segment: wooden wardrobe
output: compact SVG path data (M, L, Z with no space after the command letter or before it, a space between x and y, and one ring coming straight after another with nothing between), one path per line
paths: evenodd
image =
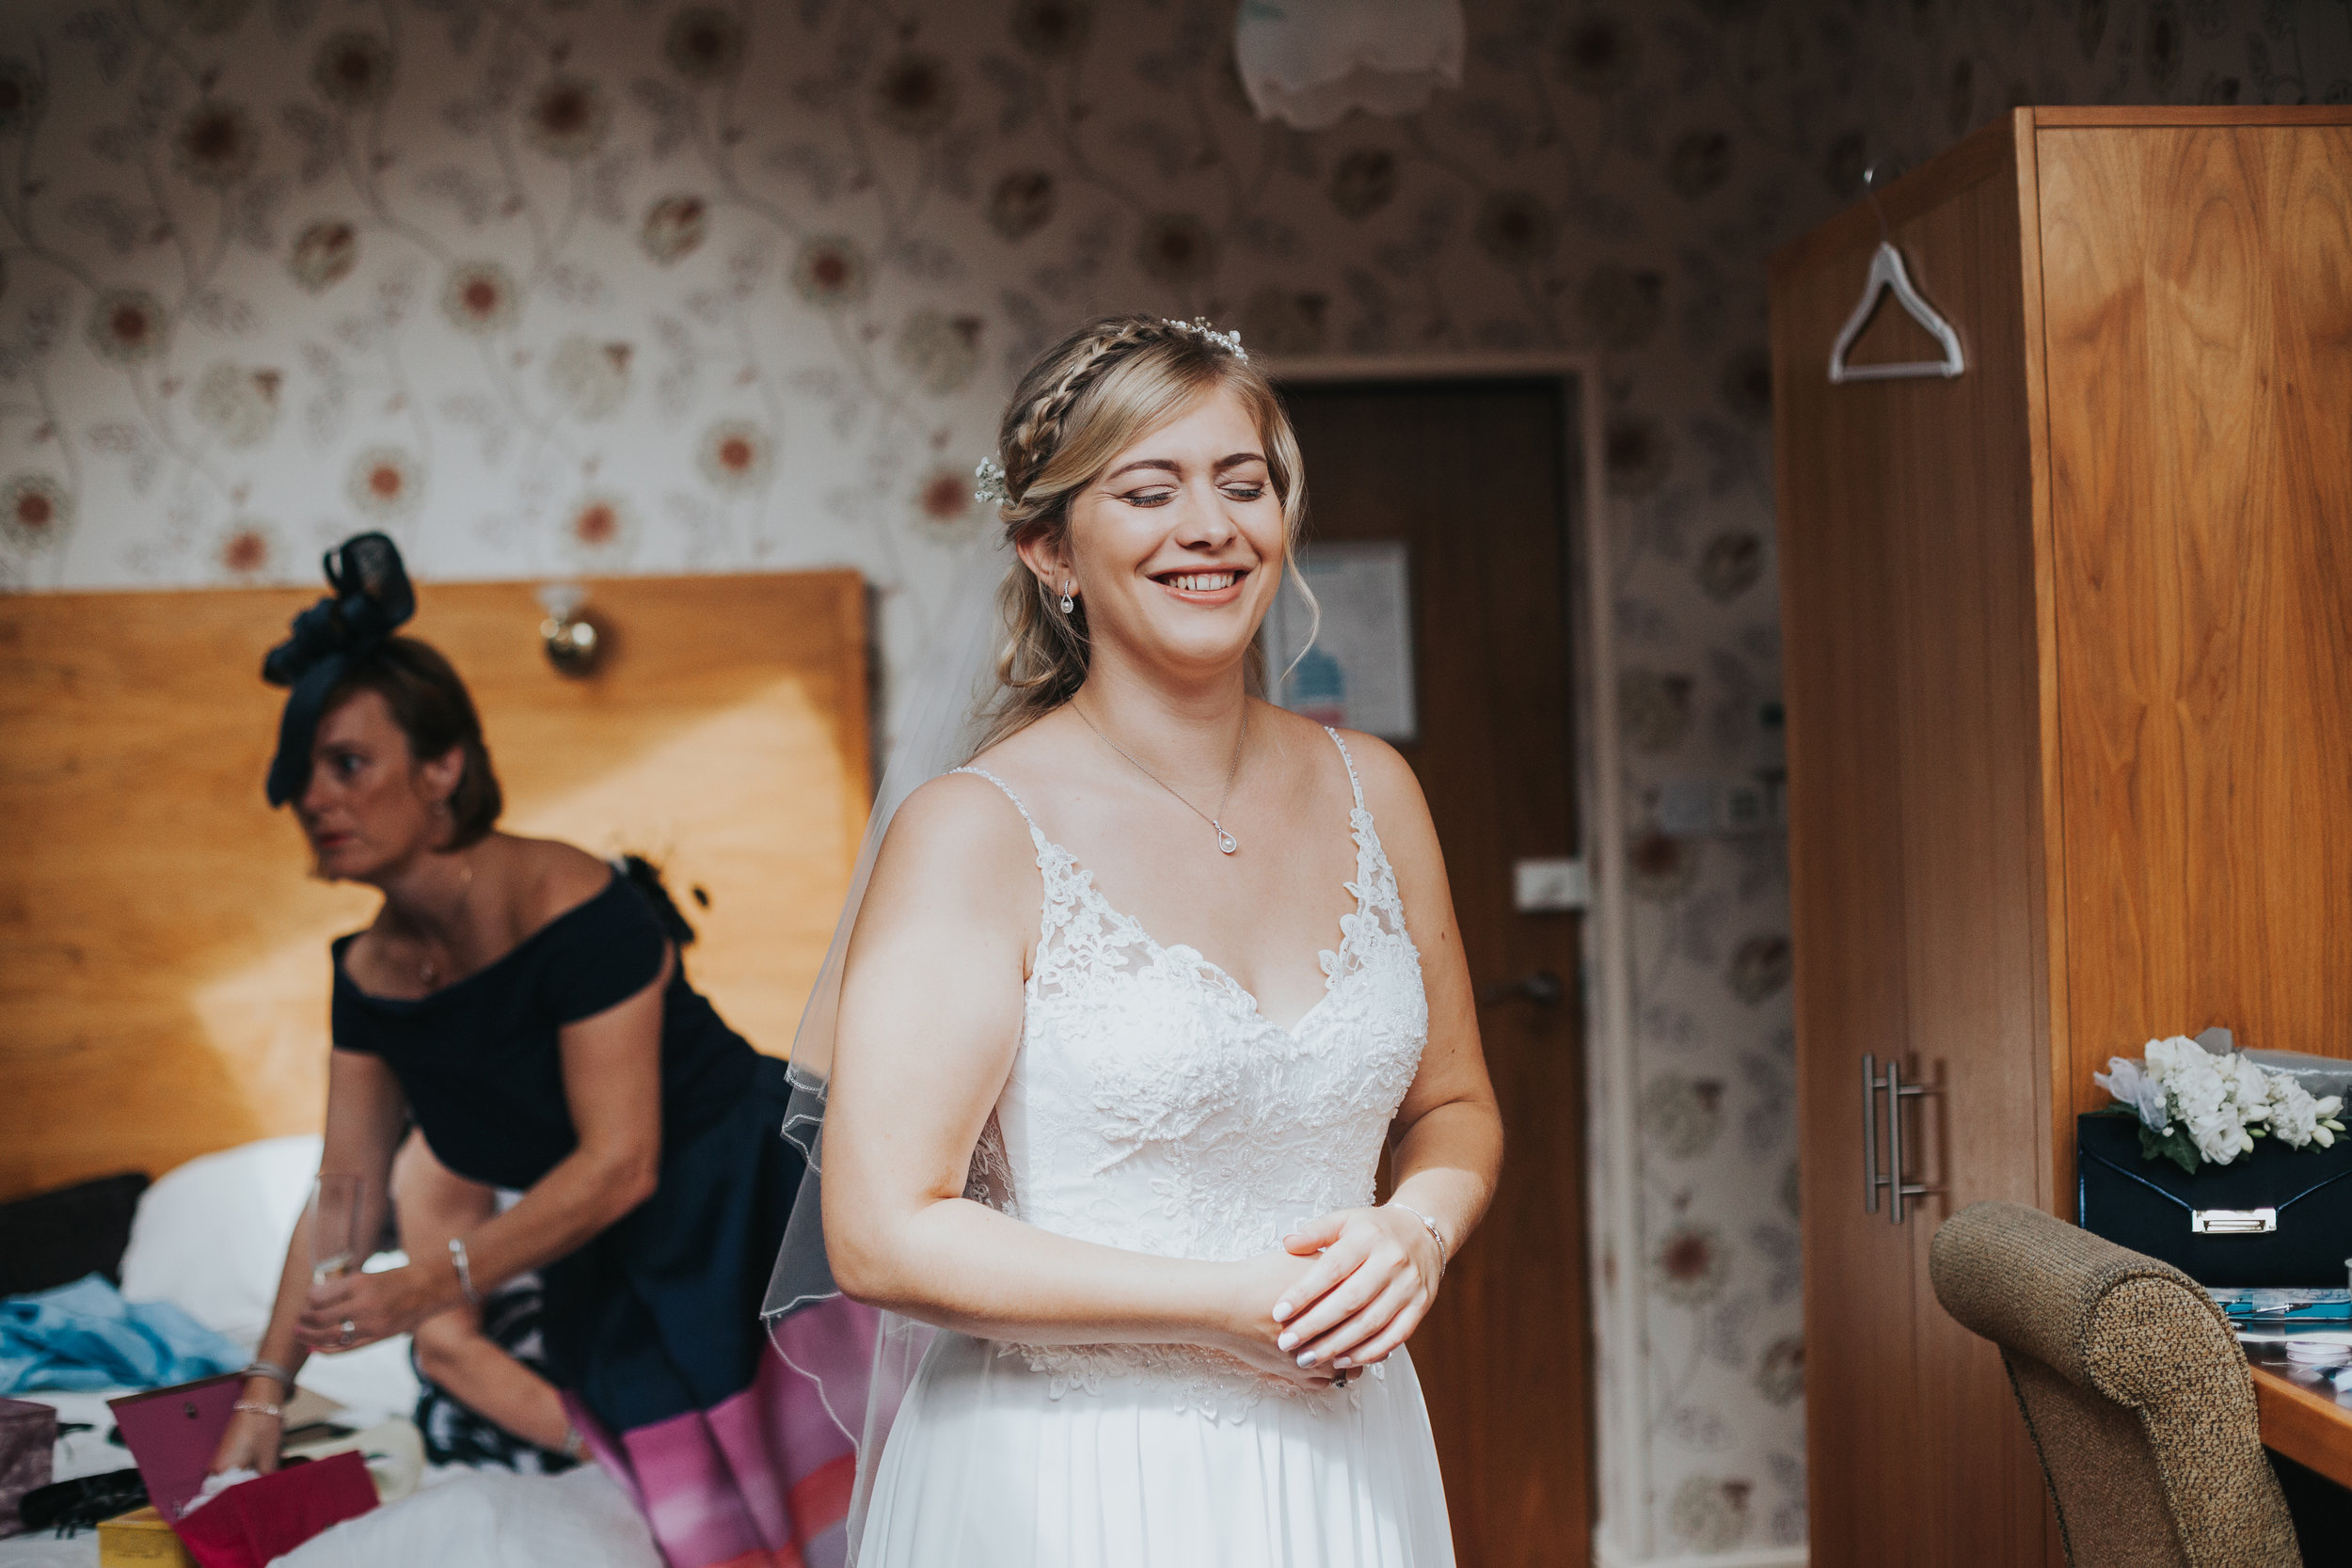
M2352 1055L2352 109L2019 109L1777 255L1770 277L1788 710L1807 1338L1812 1562L1819 1568L2061 1562L2038 1466L1995 1353L1941 1311L1925 1270L1934 1227L1970 1202L2007 1198L2073 1218L2073 1118L2106 1101L2090 1074L2154 1037L2228 1025L2242 1045ZM1883 234L1964 349L1960 375L1831 383L1828 359ZM1888 297L1850 354L1851 365L1936 358L1936 342ZM1887 1066L1906 1091L1887 1123Z

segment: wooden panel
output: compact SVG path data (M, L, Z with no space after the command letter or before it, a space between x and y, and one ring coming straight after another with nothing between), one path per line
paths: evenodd
M2041 1471L1996 1350L1943 1312L1928 1281L1927 1254L1935 1227L1959 1208L1989 1198L2052 1207L2045 942L2042 939L2041 737L2031 515L2033 464L2025 378L2020 220L2012 164L1895 230L1921 287L1963 332L1970 363L1963 377L1837 388L1846 419L1870 436L1876 472L1868 487L1892 540L1900 819L1908 1076L1937 1085L1907 1117L1913 1178L1936 1188L1905 1221L1913 1253L1917 1401L1938 1418L1919 1423L1904 1458L1917 1475L1971 1478L1968 1485L1922 1486L1902 1510L1917 1535L1909 1562L1966 1565L2058 1560L2058 1543L2047 1533ZM1845 274L1858 276L1867 258L1854 254Z
M1912 1534L1887 1502L1918 1485L1902 1453L1917 1407L1911 1328L1915 1304L1906 1237L1864 1205L1861 1057L1895 1047L1905 1037L1899 800L1886 749L1871 742L1895 732L1899 721L1891 648L1897 628L1890 541L1866 478L1878 468L1877 432L1853 424L1851 401L1825 380L1827 349L1858 291L1860 274L1848 266L1775 267L1772 304L1780 578L1783 600L1806 1366L1810 1560L1826 1568L1902 1563Z
M2075 1109L2102 1102L2090 1072L2153 1037L2228 1024L2248 1046L2352 1053L2352 127L2042 130L2039 133L2067 867L2071 1084Z
M298 830L262 795L281 695L257 679L262 655L317 590L22 596L0 600L0 816L16 826L0 885L0 1198L123 1167L160 1172L193 1155L258 1137L316 1129L323 1105L329 936L365 924L377 903L372 891L310 881ZM593 581L589 604L613 631L612 657L593 679L568 682L550 672L537 645L540 612L523 583L427 584L412 631L445 650L468 677L484 715L514 831L564 837L601 853L635 848L662 863L701 936L689 964L725 1016L763 1049L782 1055L828 939L864 821L869 777L863 585L852 573Z
M2352 1488L2352 1408L2263 1367L2251 1368L2263 1445L2347 1488Z
M2039 110L2012 111L2018 245L2021 259L2024 389L2027 438L2033 445L2029 496L2032 556L2041 830L2038 838L2040 892L2034 911L2042 924L2038 1009L2047 1033L2040 1107L2049 1142L2051 1211L2068 1216L2076 1180L2069 1008L2065 877L2068 856L2061 785L2057 623L2058 585L2052 531L2051 465L2048 460L2049 419L2042 299L2039 168L2033 152Z
M2032 516L2033 460L2023 327L2026 305L2012 125L2005 120L1890 190L1884 199L1915 282L1962 333L1970 362L1963 377L1830 386L1824 362L1880 237L1876 220L1839 219L1776 259L1773 313L1805 1217L1809 1466L1813 1560L1822 1565L2058 1561L2036 1462L1995 1354L1941 1312L1926 1281L1926 1243L1952 1209L1986 1197L2051 1205L2039 676ZM1940 1188L1899 1228L1863 1205L1859 1057L1867 1051L1942 1091L1906 1115L1909 1177ZM1929 357L1926 335L1890 304L1858 342L1851 362Z
M1566 981L1567 994L1552 1006L1508 999L1480 1008L1481 1034L1504 1119L1508 1152L1496 1199L1479 1232L1452 1266L1437 1306L1412 1344L1438 1447L1458 1557L1463 1568L1581 1568L1590 1559L1593 1457L1584 1190L1582 1004L1578 994L1579 916L1516 913L1512 904L1512 860L1574 853L1576 839L1562 447L1567 426L1557 383L1463 383L1402 387L1286 388L1313 488L1312 539L1405 540L1411 567L1421 739L1399 749L1417 772L1440 838L1472 981L1485 985L1547 970ZM1425 463L1417 452L1477 450L1481 461L1466 470Z
M2245 126L2352 126L2352 107L2338 105L2293 105L2255 104L2199 106L2165 105L2079 105L2038 107L2028 111L2038 126L2074 128L2091 127Z

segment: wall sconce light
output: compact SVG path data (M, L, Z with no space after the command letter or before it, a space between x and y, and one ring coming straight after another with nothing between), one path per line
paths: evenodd
M603 649L597 626L582 612L587 593L578 584L549 583L537 588L535 596L548 613L539 629L548 659L559 674L576 678L591 674Z

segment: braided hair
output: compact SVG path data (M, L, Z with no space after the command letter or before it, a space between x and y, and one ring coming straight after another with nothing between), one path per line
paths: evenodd
M1004 497L996 509L1009 543L1067 540L1071 502L1111 459L1149 431L1178 416L1211 388L1230 389L1248 406L1261 434L1272 484L1283 506L1285 564L1293 569L1307 499L1295 436L1270 382L1238 352L1233 339L1190 325L1136 314L1104 317L1082 326L1033 362L1017 386L1000 425L995 461L1002 466ZM1071 700L1087 678L1090 642L1083 601L1066 615L1058 610L1059 591L1016 562L998 591L1007 638L996 666L1000 689L977 750L984 750ZM1254 645L1249 656L1251 683L1263 686L1262 658Z

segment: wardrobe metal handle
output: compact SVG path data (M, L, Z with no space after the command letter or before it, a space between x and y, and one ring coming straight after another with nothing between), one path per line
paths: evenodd
M1888 1185L1890 1189L1890 1222L1900 1227L1904 1219L1903 1151L1901 1104L1902 1089L1899 1061L1889 1059L1885 1076L1888 1114Z
M1905 1198L1928 1196L1933 1190L1926 1184L1905 1182L1902 1148L1902 1102L1905 1099L1929 1097L1938 1092L1927 1084L1903 1085L1899 1061L1888 1060L1884 1081L1887 1106L1889 1166L1884 1181L1890 1192L1890 1222L1899 1226L1905 1222Z
M1863 1100L1863 1145L1866 1213L1878 1212L1878 1191L1883 1182L1878 1170L1877 1141L1877 1092L1880 1085L1873 1053L1862 1054Z

